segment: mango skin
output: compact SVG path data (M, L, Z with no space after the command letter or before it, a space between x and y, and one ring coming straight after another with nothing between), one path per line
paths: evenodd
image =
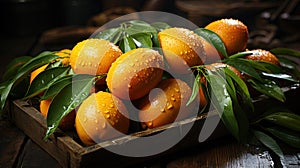
M192 114L194 110L195 102L186 107L186 105L191 95L192 91L188 84L183 81L179 79L169 78L170 79L165 79L157 86L157 90L153 90L148 96L140 100L140 106L139 119L142 124L142 128L153 128L161 126L172 123L176 120L180 120L186 118Z
M156 51L151 49L143 48L138 48L125 53L118 58L112 65L108 72L106 80L108 88L112 94L122 99L131 100L135 100L140 98L146 95L161 81L164 67L163 56Z

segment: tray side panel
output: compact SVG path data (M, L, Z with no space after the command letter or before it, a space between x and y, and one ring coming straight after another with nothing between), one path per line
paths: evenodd
M46 129L46 125L45 120L42 115L40 115L38 111L34 108L30 106L25 102L16 100L17 101L12 102L11 105L11 109L9 112L9 116L13 123L19 128L36 143L46 151L53 157L57 160L60 165L64 167L69 167L69 155L68 153L61 150L61 148L58 148L57 141L57 139L51 137L49 140L45 141L43 138L45 134Z

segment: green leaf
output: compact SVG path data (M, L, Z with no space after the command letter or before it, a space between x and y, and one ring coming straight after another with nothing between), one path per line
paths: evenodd
M117 28L112 28L105 30L104 31L97 34L94 38L97 38L107 40L112 42L114 38L121 30L118 26Z
M279 112L275 113L268 115L262 119L270 122L287 128L292 130L300 132L300 116L296 114L292 113L284 112Z
M5 105L6 101L7 98L12 88L14 83L12 82L5 82L4 84L7 86L3 89L1 89L1 98L0 107L0 111L2 111Z
M65 87L67 85L71 83L72 83L73 77L73 75L67 75L69 76L64 76L60 78L51 85L45 92L41 97L42 100L44 100L52 98L61 91L61 89Z
M153 47L160 48L160 42L158 38L158 34L156 33L152 33L152 35ZM161 52L161 54L162 54L162 53Z
M138 48L152 48L153 43L152 45L151 35L146 33L138 33L140 34L135 34L131 36L135 44Z
M125 53L131 50L136 49L136 48L135 44L133 40L129 35L128 37L124 37L120 42L120 46L119 46L123 53Z
M256 138L264 145L270 149L281 158L283 158L283 153L280 147L274 139L268 135L260 131L254 130L253 132Z
M60 57L57 55L55 55L55 52L45 51L41 53L37 56L30 60L20 68L18 72L26 72L30 70L31 71L36 69L39 68L39 67L49 63L58 58Z
M79 106L88 96L91 89L94 83L95 79L95 77L90 75L79 75L75 76L72 83L64 87L53 99L50 105L47 117L47 129L46 134L44 139L46 139L56 130L60 123L63 118L73 110Z
M194 85L193 83L192 93L186 105L187 106L191 104L196 98L199 92L199 88L200 74L198 73L195 78Z
M122 39L124 35L125 34L121 31L119 31L114 37L111 41L111 42L115 44L120 43L120 39Z
M9 79L13 77L18 71L18 69L31 59L33 58L29 56L21 56L23 57L18 57L14 59L7 65L4 73L2 79L4 81Z
M252 87L261 93L269 97L275 98L276 99L282 102L284 102L286 98L285 97L284 93L281 88L272 81L265 79L263 80L266 81L262 83L253 79L248 79L249 85L250 83Z
M278 66L274 64L263 61L257 61L245 59L246 62L250 64L250 66L254 67L254 68L263 72L274 73L281 73L282 71L281 67Z
M32 82L26 95L23 99L25 100L29 98L33 97L41 93L47 89L56 81L60 78L66 75L68 70L71 68L69 67L55 67L57 68L53 68L43 71L39 74L36 77Z
M24 78L19 82L15 84L14 85L12 89L9 94L9 98L13 100L16 99L20 99L24 97L30 85L30 77L28 76Z
M299 80L290 75L286 74L280 74L266 73L262 72L263 77L264 76L278 79L285 80L293 82L299 82Z
M226 48L222 40L217 34L210 30L203 28L199 28L193 31L198 35L203 38L209 43L214 46L217 50L218 51L226 58L228 57L228 55L226 51Z
M1 90L1 95L0 108L1 111L3 109L6 102L8 96L10 92L14 85L21 81L32 71L41 66L51 62L56 59L60 57L56 55L52 52L44 51L46 52L43 52L37 56L33 58L26 63L19 69L17 73L11 80L7 81L5 81L6 86L8 86L5 89Z
M275 48L269 51L271 52L275 55L285 55L292 56L298 58L300 58L300 53L299 51L287 48Z
M239 129L239 140L244 143L248 142L247 141L249 125L249 122L246 114L249 113L249 109L251 113L252 112L254 107L253 108L252 100L251 98L247 87L243 80L234 73L230 68L226 67L222 69L225 71L227 84L229 85L227 90L229 93L233 102L233 107L235 116L238 123ZM248 107L243 107L246 106Z
M123 26L121 23L121 27L122 25L125 33L126 32L129 36L140 33L150 33L157 32L156 29L149 24L145 22L139 21L128 21L130 22L123 23Z
M162 31L166 29L171 28L171 26L166 23L162 22L155 22L150 25L155 28L158 32Z
M233 55L229 56L229 59L242 58L246 56L254 54L253 53L253 51L246 51L242 52L239 52Z
M297 69L297 65L298 66L300 65L295 61L287 58L283 56L277 56L277 57L279 61L281 66L289 69Z
M266 130L282 141L286 143L286 144L296 148L300 148L300 134L297 132L296 132L286 129L279 127L273 127L269 128L265 128L265 130Z
M225 74L231 77L238 85L242 90L245 95L248 96L249 99L251 99L249 91L247 86L245 82L230 69L231 68L226 67L225 69L224 67L225 73Z
M244 61L246 59L242 59L234 58L236 59L231 58L229 59L224 60L225 63L234 67L239 70L239 71L248 75L251 77L252 77L262 82L263 80L258 72L251 66L250 67L248 63Z
M207 77L209 78L206 78L211 86L211 90L213 94L212 101L213 104L216 108L218 112L221 119L226 127L235 138L239 140L239 130L238 123L234 114L232 102L232 100L228 92L226 87L226 83L222 77L217 75L215 75L210 71L206 71L208 72Z

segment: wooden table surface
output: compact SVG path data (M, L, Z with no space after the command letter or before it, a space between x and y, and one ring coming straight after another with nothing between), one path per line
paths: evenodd
M167 167L168 168L197 167L274 167L281 167L296 168L300 167L300 151L283 146L283 150L285 155L284 159L280 159L271 152L264 148L260 148L252 146L247 146L237 143L231 136L227 136L212 141L206 142L192 149L187 149L181 152L172 155L147 162L140 165L132 165L132 167L159 168ZM0 139L0 168L13 167L30 167L56 168L61 167L56 160L55 160L46 152L31 140L11 122L4 118L0 120L0 130L1 134Z

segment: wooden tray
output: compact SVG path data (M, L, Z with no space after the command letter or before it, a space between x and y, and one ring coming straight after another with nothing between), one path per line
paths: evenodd
M90 146L83 146L76 138L75 133L65 133L58 129L47 141L43 140L46 130L46 121L45 119L38 110L24 101L16 100L10 103L8 113L9 118L29 137L58 161L61 166L66 167L83 167L99 165L106 167L124 167L136 165L157 158L181 151L182 150L196 146L201 144L198 140L200 132L205 120L216 120L219 116L215 113L213 113L208 117L206 113L196 118L190 118L179 122L174 125L168 125L154 129L134 133L130 136L123 137L103 142L102 143ZM191 127L190 131L184 136L180 142L165 152L153 156L145 157L129 157L116 154L109 151L101 146L109 146L115 148L123 147L134 144L138 140L140 136L151 136L167 129L171 131L173 136L182 136L182 130ZM286 88L285 91L287 99L287 104L296 104L295 96L300 97L300 91L299 87L294 88ZM274 101L265 97L260 97L254 101L255 107L259 107L258 113L265 111L268 106L275 102ZM220 122L208 140L216 139L228 134L224 125Z

